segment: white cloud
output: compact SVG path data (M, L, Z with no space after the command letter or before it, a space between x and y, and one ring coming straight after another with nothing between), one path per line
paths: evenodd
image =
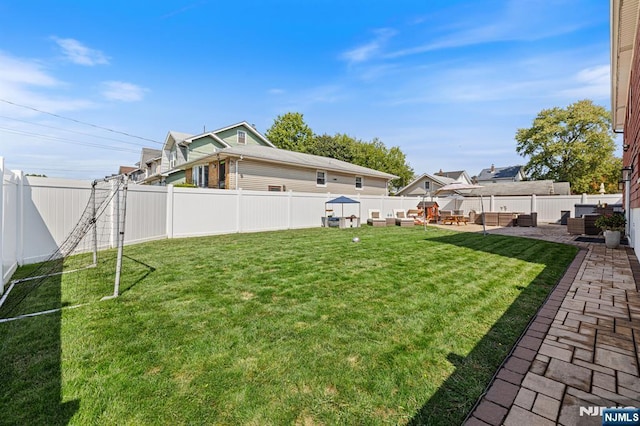
M390 59L420 54L438 50L463 47L505 41L533 41L569 33L589 25L593 19L588 8L578 6L559 9L554 2L541 2L537 0L514 0L505 2L503 6L489 7L485 4L479 5L473 13L458 10L458 8L470 8L468 4L450 8L446 17L442 15L433 16L432 19L421 18L412 24L422 28L424 32L417 32L412 38L425 41L411 46L403 47L387 53L385 57ZM438 26L442 22L450 22L447 27ZM558 14L559 10L569 12L564 14Z
M574 81L568 84L570 88L562 91L562 94L571 97L583 99L588 98L602 99L610 97L610 69L609 65L602 65L593 67L586 68L578 72L573 78Z
M271 95L281 95L285 93L285 91L284 89L276 88L271 88L273 89L269 89L268 92Z
M19 58L8 55L0 51L0 84L4 83L7 84L30 85L48 87L55 86L61 83L45 72L42 65L36 61Z
M40 61L16 57L0 51L0 91L2 98L17 104L52 112L70 111L89 107L93 104L88 100L76 99L65 99L38 92L36 90L65 88L67 84L57 79L46 71L45 67ZM3 102L0 106L0 113L7 113L15 117L22 117L38 115L36 111Z
M342 53L341 58L345 60L349 63L358 63L366 61L375 56L382 48L386 44L388 40L396 34L394 30L387 28L383 28L374 31L375 37L372 41L360 46Z
M143 94L149 90L130 83L118 81L108 81L102 83L103 90L102 93L104 97L110 100L129 102L141 101L145 95Z
M62 52L67 59L73 63L86 66L92 66L100 64L109 64L109 58L102 52L98 50L92 49L84 45L80 42L74 39L68 38L64 38L52 37L52 38L62 50Z

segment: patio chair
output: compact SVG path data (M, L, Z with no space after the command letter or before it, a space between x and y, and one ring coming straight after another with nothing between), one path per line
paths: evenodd
M375 209L369 209L368 211L368 215L367 224L375 227L382 226L382 227L386 226L386 219L381 216L380 211L381 210Z
M407 217L412 218L414 222L415 225L420 225L424 224L425 220L424 215L424 211L420 209L409 209L407 212Z
M414 225L414 219L409 217L407 217L405 210L401 209L394 209L394 216L396 225L401 227L412 226Z

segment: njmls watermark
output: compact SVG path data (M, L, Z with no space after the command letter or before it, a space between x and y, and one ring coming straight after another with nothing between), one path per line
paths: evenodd
M640 408L632 407L609 407L590 406L586 407L579 407L579 416L598 416L602 418L602 426L640 426Z

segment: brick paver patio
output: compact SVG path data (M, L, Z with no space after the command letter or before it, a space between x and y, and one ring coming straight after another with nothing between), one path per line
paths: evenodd
M465 425L601 425L602 416L586 413L591 407L640 407L640 283L640 265L631 248L608 249L601 243L576 243L573 236L566 234L566 227L557 225L534 228L501 228L488 231L575 244L581 247L580 252L527 329L466 421Z

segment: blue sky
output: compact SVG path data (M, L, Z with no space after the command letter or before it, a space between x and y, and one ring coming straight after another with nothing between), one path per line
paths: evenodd
M472 176L494 163L498 167L526 163L527 159L516 154L514 136L518 128L529 127L540 109L566 106L580 99L590 99L610 110L609 49L609 2L600 0L564 1L515 0L511 1L300 0L227 2L219 1L0 1L0 152L7 168L65 178L94 179L116 172L119 166L137 163L142 146L160 149L169 130L195 134L247 120L264 133L279 114L299 111L315 133L344 133L364 141L379 137L388 147L400 146L416 174L465 169Z

